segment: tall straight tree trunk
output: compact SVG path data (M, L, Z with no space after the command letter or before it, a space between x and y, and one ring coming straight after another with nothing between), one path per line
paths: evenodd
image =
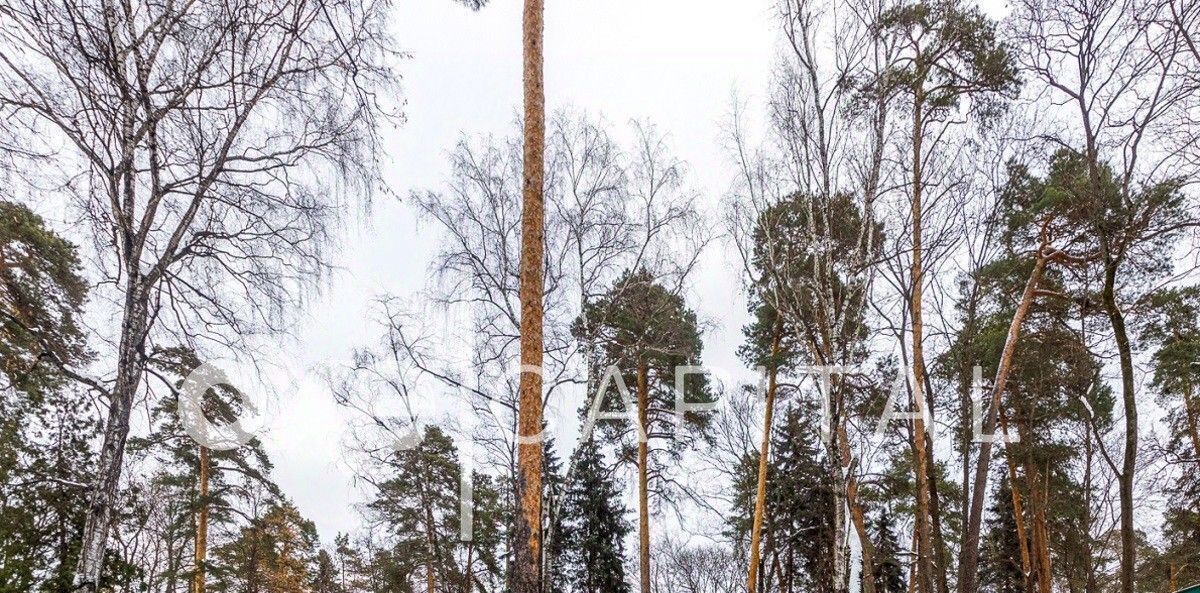
M638 421L645 438L639 438L638 450L639 542L640 564L640 593L650 593L651 576L650 571L650 529L648 495L648 438L649 434L648 417L648 370L646 361L640 361L637 373L638 405Z
M846 521L846 491L844 487L845 481L842 477L840 465L836 463L831 463L827 475L832 487L833 508L831 548L830 558L832 563L832 576L833 580L831 593L847 593L849 582L849 551L845 529Z
M520 358L522 369L519 386L517 498L521 506L516 527L516 548L512 590L516 593L539 593L541 589L541 540L543 445L540 434L543 428L542 388L544 260L544 174L545 106L543 72L544 0L525 0L523 18L524 118L522 230L519 288L521 309Z
M475 578L473 569L474 557L474 542L469 542L467 546L466 560L464 566L464 593L472 593ZM343 583L342 591L346 591Z
M1193 448L1194 455L1200 459L1200 405L1195 401L1194 386L1190 380L1185 385L1183 396L1184 400L1187 425L1187 429Z
M934 584L938 593L949 593L949 579L948 575L949 553L944 537L942 523L942 507L935 465L930 463L925 466L928 472L927 481L929 485L931 546L934 554L933 573ZM927 373L924 376L925 398L926 408L930 410L930 422L934 421L932 413L934 406L934 389ZM933 451L933 440L929 435L925 435L927 451Z
M1109 253L1105 253L1105 275L1101 297L1105 311L1112 327L1118 351L1122 378L1121 384L1125 418L1125 443L1122 472L1117 476L1119 484L1121 539L1122 547L1120 580L1122 593L1134 593L1135 585L1136 553L1135 530L1133 511L1134 501L1133 485L1135 476L1138 441L1138 414L1133 374L1132 353L1123 313L1116 302L1115 289L1115 278L1119 262Z
M1001 398L1007 383L1023 323L1030 309L1047 262L1045 251L1047 246L1044 241L1037 251L1034 267L1028 279L1018 306L1012 318L996 373L987 413L983 423L983 434L993 435L1001 405ZM959 578L959 593L973 593L975 589L978 564L980 533L983 509L992 455L992 443L989 437L980 443L980 449L973 486L971 492L971 501L961 555Z
M912 215L913 246L911 270L911 291L910 312L912 317L913 373L913 398L918 416L914 421L914 450L916 481L916 493L917 571L918 592L932 593L932 552L929 517L930 501L928 477L929 453L926 447L924 413L926 407L924 393L924 368L922 302L923 267L922 256L922 206L923 174L922 155L923 133L923 91L918 87L914 104L912 138Z
M209 488L210 452L207 447L199 446L198 481L198 506L196 516L196 527L194 557L195 561L195 570L192 589L193 593L205 593L206 583L207 541L209 517Z
M961 393L960 414L964 429L962 437L964 453L961 458L961 495L959 501L960 508L964 510L964 517L969 520L969 510L971 506L971 440L970 431L965 429L967 423L971 417L973 407L974 387L972 382L963 382L964 388ZM962 332L965 336L978 336L977 324L979 293L978 283L976 283L966 304L966 318ZM960 566L965 557L965 553L960 553ZM965 373L965 368L959 367L959 373ZM961 585L962 581L960 576L960 593L962 593Z
M121 332L118 350L116 379L109 397L109 406L95 480L90 494L72 590L93 592L98 590L121 475L133 401L144 372L142 353L148 325L148 302L142 286L142 278L135 265L126 262L127 280Z
M765 404L763 437L760 449L755 507L751 537L747 587L748 593L756 593L760 560L760 548L762 528L765 511L767 478L769 462L769 450L775 397L777 389L777 365L775 359L778 357L782 331L777 321L773 331L771 351L771 366L769 370Z

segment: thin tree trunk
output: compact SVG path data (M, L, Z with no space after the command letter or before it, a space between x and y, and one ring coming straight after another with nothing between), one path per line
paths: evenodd
M436 586L436 582L433 559L431 559L426 570L426 593L435 593Z
M650 429L647 422L648 416L648 370L646 361L639 361L637 380L638 396L638 420L645 438L639 438L638 449L639 522L640 574L640 593L650 593L650 533L648 491L648 437Z
M849 553L845 529L846 519L846 498L845 481L842 475L840 464L832 463L828 470L829 479L833 485L833 536L830 542L833 577L832 593L844 593L848 591L849 573ZM836 449L831 454L836 454Z
M927 478L929 486L930 508L931 544L936 558L933 573L938 593L949 593L948 568L948 553L943 534L941 516L941 504L937 479L934 465L930 463L925 466L929 474ZM932 410L931 396L933 392L927 384L927 407ZM926 450L933 450L932 439L926 435Z
M207 541L209 517L209 488L210 454L208 447L200 446L199 451L198 476L198 507L196 517L196 527L194 557L195 561L195 571L193 577L193 593L205 593L206 583Z
M1010 453L1005 455L1009 478L1011 498L1020 550L1022 565L1023 578L1027 591L1029 587L1029 580L1032 570L1032 562L1028 546L1028 539L1024 516L1024 506L1020 494L1015 461ZM1007 415L1001 409L1000 414L1000 420L1003 435L1007 438L1008 434Z
M971 505L971 452L972 442L971 431L967 427L970 420L973 407L974 387L971 382L963 382L964 387L960 404L960 412L963 429L962 439L963 453L961 460L961 496L959 501L960 507L968 516ZM966 318L962 334L969 336L977 336L977 322L979 290L977 282L967 303ZM960 366L959 371L965 377L966 369ZM960 553L960 568L963 559Z
M1038 593L1051 593L1051 584L1052 572L1049 548L1049 535L1046 514L1046 481L1043 477L1043 470L1036 461L1026 460L1025 467L1026 481L1029 486L1032 525L1030 543L1030 554L1033 567L1033 578L1029 589ZM1018 428L1024 442L1032 442L1029 423L1022 423Z
M516 593L539 593L541 589L541 516L543 445L540 435L543 428L542 374L543 348L544 238L544 164L545 118L543 67L544 0L525 0L523 18L524 122L522 229L519 290L521 308L520 357L522 368L519 385L517 498L522 508L516 522L516 548L512 590Z
M988 436L994 433L1002 395L1006 385L1023 323L1030 309L1047 262L1045 254L1046 245L1043 241L1037 252L1034 267L1028 279L1019 304L1012 318L997 370L987 413L983 423L983 433ZM992 442L987 438L981 444L971 496L971 502L961 555L959 578L959 593L974 593L977 573L981 524L992 453Z
M467 547L464 575L465 579L464 588L464 593L472 593L474 582L473 562L474 542L470 542Z
M912 214L913 246L911 273L911 295L910 310L913 324L912 333L913 355L914 402L918 416L914 421L914 449L916 481L916 526L918 546L916 559L918 588L919 593L932 593L932 548L930 538L929 510L930 506L928 475L929 454L926 448L924 413L924 367L922 301L923 267L922 256L922 195L923 93L918 87L914 104L912 138L913 143L912 166Z
M1138 441L1138 412L1134 385L1132 355L1124 316L1116 302L1115 289L1115 279L1118 262L1106 253L1105 264L1105 278L1101 296L1103 304L1113 330L1118 352L1122 377L1121 385L1125 417L1125 444L1122 470L1118 478L1120 497L1120 515L1122 548L1120 581L1122 593L1134 593L1135 586L1136 550L1134 517L1134 496L1133 485L1135 476Z
M1018 483L1014 481L1017 477L1015 464L1010 458L1007 464L1010 477L1011 502L1014 510L1014 516L1019 543L1023 577L1027 584L1032 572L1032 562L1029 549L1029 542L1023 509L1024 505L1020 493Z
M751 536L747 588L748 593L756 593L758 584L758 576L760 560L760 543L765 510L767 478L769 462L769 450L772 427L773 411L777 385L777 365L775 360L779 353L782 332L778 320L774 327L771 350L771 366L769 370L765 404L763 436L760 451L755 508Z
M915 560L914 560L909 569L909 577L907 585L907 593L916 593L917 589L917 582L918 578L917 573L917 566ZM918 548L918 536L916 527L914 523L911 547L911 552L915 558Z
M140 275L131 271L127 282L121 335L119 343L116 380L109 396L109 405L103 440L97 467L97 474L89 500L72 590L93 592L98 590L121 475L133 401L144 372L142 353L148 319L148 303L143 294Z
M1085 471L1083 484L1084 490L1084 501L1083 510L1085 520L1083 524L1089 528L1093 525L1093 511L1092 502L1093 480L1094 445L1089 431L1084 426L1085 460ZM1091 537L1085 537L1084 541L1086 561L1084 591L1086 593L1097 593L1097 585L1094 544Z
M1187 429L1193 448L1194 455L1200 459L1200 405L1195 400L1193 391L1194 387L1191 381L1188 381L1185 386L1184 395L1183 393L1187 423Z

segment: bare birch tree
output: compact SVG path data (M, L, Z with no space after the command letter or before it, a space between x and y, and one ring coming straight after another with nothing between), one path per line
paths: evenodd
M791 0L779 3L785 50L772 93L767 149L753 149L741 121L734 120L728 147L738 167L729 225L749 275L753 296L779 312L810 364L834 366L856 364L855 342L870 287L871 265L876 261L881 234L871 215L884 179L890 95L885 92L858 93L853 80L878 78L890 66L893 49L874 31L884 6L874 2L829 3ZM835 475L831 476L837 500L832 554L838 588L848 587L845 529L850 524L860 545L862 570L872 573L871 544L853 470L856 464L844 415L837 415L826 445ZM752 531L748 583L752 592L756 587L765 485L773 389L769 390L760 459L758 498ZM838 388L830 397L833 409L846 412L846 391ZM852 210L860 217L838 218ZM832 47L832 57L821 50ZM807 267L812 275L797 273ZM866 578L868 591L874 583Z
M149 3L108 1L84 4L37 0L11 0L0 4L0 126L26 148L20 178L32 188L51 187L46 193L67 198L92 232L102 282L118 308L119 333L109 359L113 372L89 383L107 398L107 422L74 584L93 591L99 584L133 404L145 377L146 353L161 333L201 350L287 329L284 314L297 300L301 288L323 270L322 250L338 208L338 184L322 181L331 178L373 186L376 130L383 114L377 93L390 87L393 77L384 60L391 50L382 22L383 3L306 1Z

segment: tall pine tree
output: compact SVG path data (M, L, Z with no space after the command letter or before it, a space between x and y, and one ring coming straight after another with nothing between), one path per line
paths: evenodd
M705 376L693 373L687 379L681 395L676 393L676 377L680 367L699 365L702 346L701 332L696 315L681 296L645 269L629 270L616 281L607 293L586 305L574 328L575 334L582 339L600 345L603 354L602 367L617 368L625 385L635 392L637 425L632 428L627 421L605 422L598 427L601 434L617 443L621 459L634 463L638 474L640 580L642 593L649 593L651 574L651 496L661 500L670 493L663 474L676 464L683 452L705 433L709 420L708 415L690 412L676 418L678 397L691 404L715 402ZM610 393L597 393L601 401L624 412L624 403Z
M82 497L95 459L89 443L100 427L89 411L89 398L66 369L91 360L78 319L88 292L75 247L48 228L44 220L22 205L0 200L0 593L68 591L72 567L77 558L85 510Z

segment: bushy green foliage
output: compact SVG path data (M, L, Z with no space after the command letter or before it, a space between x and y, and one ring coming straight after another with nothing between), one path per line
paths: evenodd
M688 307L683 297L644 269L626 271L603 296L586 304L572 331L579 339L592 341L599 346L601 360L595 361L597 368L616 367L634 400L637 396L639 367L646 368L648 407L646 431L652 443L658 443L651 454L676 459L699 439L704 438L709 421L708 414L687 411L682 424L676 422L676 372L680 367L700 365L703 345L700 326L695 312ZM617 444L620 459L633 461L637 445L634 428L626 419L601 421L597 426L598 435ZM683 400L688 403L711 403L716 400L706 375L692 372L686 378L683 388ZM614 385L609 385L609 393L600 393L606 411L627 411Z
M615 468L609 467L596 441L590 439L580 444L572 457L572 469L567 480L557 528L557 545L561 545L561 556L551 575L562 591L571 591L579 593L622 593L630 590L625 573L625 538L634 528L626 517L627 511L621 499L623 494L614 477Z
M86 360L88 353L78 318L88 292L75 247L46 227L45 221L23 205L0 200L0 387L17 389L36 399L48 389L63 384L59 365L73 365Z

